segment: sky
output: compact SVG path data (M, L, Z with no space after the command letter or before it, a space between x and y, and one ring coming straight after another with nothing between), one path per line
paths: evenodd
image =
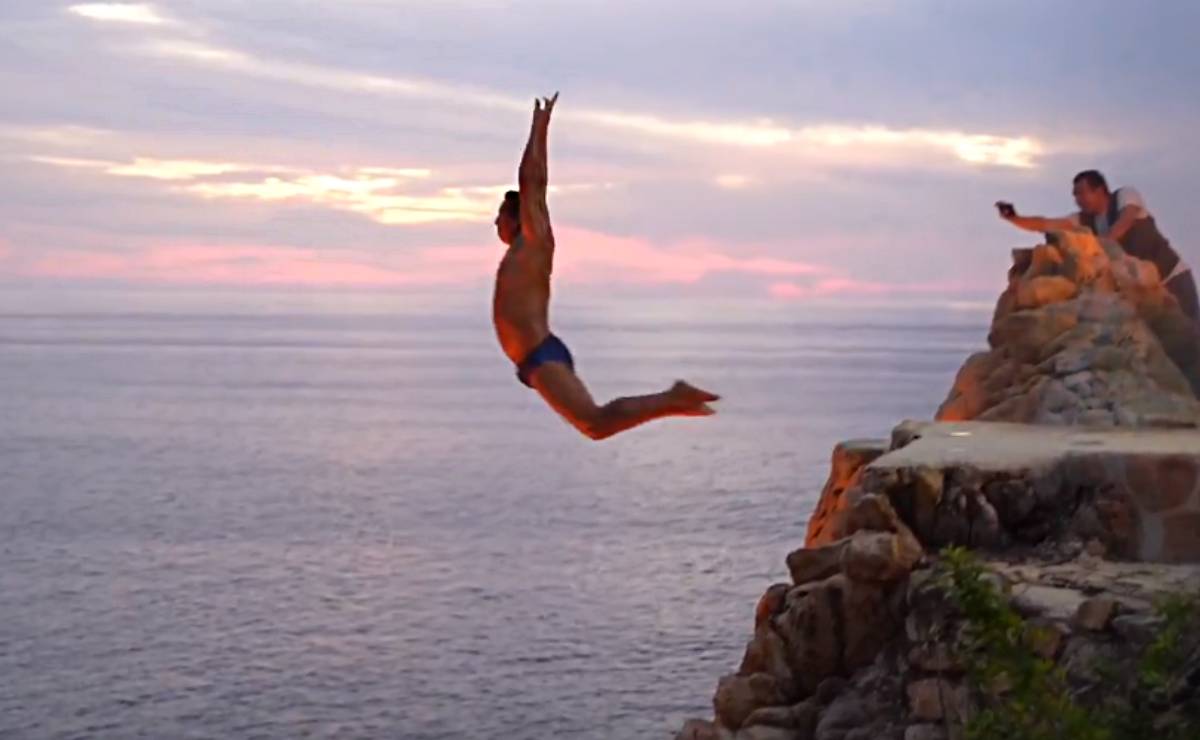
M1008 198L1025 214L1063 215L1071 211L1070 180L1076 171L1097 166L1117 185L1135 185L1184 259L1200 263L1200 212L1189 201L1197 193L1200 53L1194 42L1200 4L1185 0L1152 3L936 0L758 0L741 4L703 0L164 0L148 4L5 0L0 6L0 160L0 285L51 294L65 286L108 286L128 290L222 286L234 290L382 290L394 295L487 294L501 253L492 223L500 195L514 183L534 97L561 91L550 134L551 216L557 238L556 290L582 297L654 296L714 300L737 296L787 304L825 301L986 305L1003 288L1011 249L1039 241L998 220L991 203Z

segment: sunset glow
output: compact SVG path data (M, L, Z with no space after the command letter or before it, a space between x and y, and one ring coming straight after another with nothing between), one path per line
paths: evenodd
M69 6L68 11L74 14L94 21L127 23L149 25L160 25L166 22L155 10L152 6L143 4L109 3L88 3Z
M1172 145L1190 136L1191 80L1157 76L1149 59L1130 54L1081 81L1066 50L1016 35L1004 15L979 5L939 13L934 35L931 7L856 3L852 9L808 4L741 8L700 0L688 8L688 33L662 35L663 9L628 3L616 16L584 5L539 3L536 50L516 36L491 32L511 20L512 7L486 3L387 4L362 2L301 4L261 0L254 3L77 2L27 3L0 11L0 19L21 30L6 51L10 99L22 101L0 117L0 158L7 164L0 210L0 281L114 281L175 284L423 286L485 290L503 250L492 223L504 192L515 187L534 97L562 91L550 139L549 206L557 243L555 279L585 290L766 298L788 304L836 298L906 300L929 296L953 305L986 305L1002 287L1010 250L1037 240L1000 222L990 204L1009 199L1025 212L1060 215L1073 209L1068 185L1075 170L1100 166L1118 183L1138 185L1172 234L1200 230L1178 183L1189 181L1193 156ZM990 60L1001 29L1021 60L1037 60L1037 82L995 75ZM1048 27L1076 26L1070 12L1047 4L1021 10ZM1107 90L1120 83L1138 100L1118 113ZM1142 18L1168 39L1189 25ZM1185 259L1198 263L1192 239L1180 239Z

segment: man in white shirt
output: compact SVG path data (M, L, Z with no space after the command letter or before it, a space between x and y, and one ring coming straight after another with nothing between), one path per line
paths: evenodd
M1094 233L1117 241L1130 256L1155 263L1165 288L1175 296L1184 312L1195 320L1200 321L1200 301L1192 271L1159 231L1140 194L1131 187L1123 187L1111 193L1103 175L1094 169L1077 174L1073 182L1073 194L1080 211L1061 218L1019 216L1009 203L998 203L1002 218L1025 230L1040 232L1086 228Z

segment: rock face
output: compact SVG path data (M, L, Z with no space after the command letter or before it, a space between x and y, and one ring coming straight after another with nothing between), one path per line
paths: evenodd
M1101 682L1096 665L1128 665L1134 649L1155 639L1154 600L1161 595L1200 590L1200 331L1159 285L1155 270L1084 234L1069 233L1031 250L1017 250L1008 288L999 300L987 350L968 359L934 422L904 422L885 440L855 440L834 450L831 474L807 527L805 546L786 556L791 582L770 585L756 607L753 637L736 672L719 679L712 721L690 720L678 737L687 740L889 740L960 737L978 698L967 682L957 640L963 624L929 566L949 544L983 551L991 579L1026 621L1028 647L1045 660L1055 661L1079 692L1092 692ZM1196 641L1194 676L1200 687L1200 640Z
M988 340L991 349L971 356L962 368L949 395L937 413L937 419L947 421L977 420L1069 425L1141 427L1200 427L1200 328L1180 311L1174 298L1162 288L1154 266L1125 256L1113 244L1103 245L1088 233L1067 232L1056 235L1055 243L1015 252L1009 287L999 299Z
M827 529L829 521L845 509L843 494L857 483L863 468L888 451L889 443L885 440L853 440L838 444L834 449L830 476L820 497L817 509L809 521L806 540L810 545L826 544L833 541L834 537Z
M954 424L908 422L893 435L905 445L884 454L860 470L855 484L838 496L840 508L828 517L820 538L789 557L789 563L802 561L831 547L820 542L849 536L856 529L850 512L863 499L883 495L925 546L963 545L993 551L1020 546L1055 545L1075 554L1089 545L1115 557L1158 562L1200 562L1200 430L1086 428L968 422Z

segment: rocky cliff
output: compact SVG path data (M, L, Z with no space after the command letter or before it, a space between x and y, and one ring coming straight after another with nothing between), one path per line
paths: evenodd
M1031 250L1016 250L1007 288L998 302L986 350L967 359L934 423L902 422L887 439L846 441L835 449L830 477L808 526L805 546L786 556L791 582L771 585L760 599L742 664L716 684L713 720L689 720L678 740L865 740L869 738L924 740L958 737L1017 688L982 687L969 671L980 649L964 637L980 630L947 580L943 554L952 546L974 550L997 601L990 614L1019 614L1038 639L1027 641L1041 669L999 671L1005 683L1061 678L1069 705L1091 706L1136 693L1112 675L1133 676L1136 657L1159 639L1159 597L1200 592L1200 334L1160 285L1155 269L1086 234L1064 233ZM1193 681L1159 702L1151 719L1166 733L1183 709L1200 703L1200 640L1189 635L1178 649ZM978 591L968 605L990 604Z
M1123 255L1118 246L1082 232L1057 233L1053 243L1015 251L1008 287L998 301L988 339L990 349L968 358L936 418L947 421L974 420L1136 427L1200 425L1200 328L1180 311L1174 298L1162 286L1155 266Z

